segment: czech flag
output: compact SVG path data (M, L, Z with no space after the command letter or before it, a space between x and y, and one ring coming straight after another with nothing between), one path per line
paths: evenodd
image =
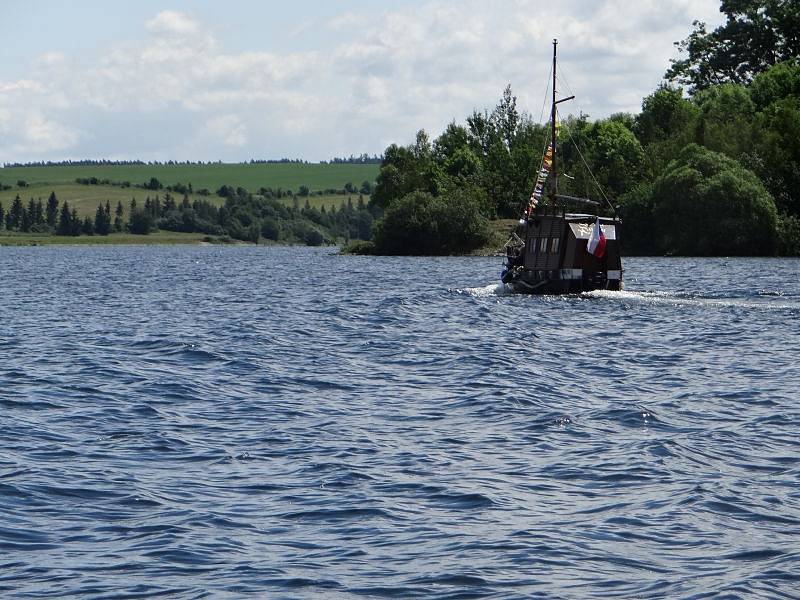
M588 252L598 258L602 258L605 254L606 238L603 232L598 218L596 221L588 240L587 245Z

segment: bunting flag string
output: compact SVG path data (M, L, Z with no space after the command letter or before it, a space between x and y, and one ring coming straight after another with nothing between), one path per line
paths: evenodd
M543 193L546 180L552 165L553 155L552 144L549 144L544 156L541 167L537 175L537 180L533 191L530 197L526 212L526 218L530 217L531 214L537 205L541 200Z

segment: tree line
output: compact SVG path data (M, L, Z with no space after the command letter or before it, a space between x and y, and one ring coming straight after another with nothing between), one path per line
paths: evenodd
M374 214L361 195L355 203L351 198L339 207L312 207L308 201L301 207L296 198L293 206L287 206L273 197L252 194L243 188L228 188L224 205L219 207L204 199L191 201L186 194L180 201L168 192L163 195L147 196L143 203L132 198L126 209L120 200L113 209L109 201L99 203L93 218L88 215L81 218L76 208L66 200L60 202L53 191L45 202L32 198L25 204L18 194L6 209L0 202L0 227L10 232L53 234L65 236L104 235L123 232L146 235L158 230L205 234L257 243L263 239L317 245L355 239L367 240L371 239Z
M722 2L727 22L709 34L702 23L679 47L686 56L674 61L662 84L643 100L640 114L619 113L596 121L582 114L560 120L557 167L561 194L599 200L609 215L614 204L623 220L623 249L628 253L648 254L745 255L800 255L800 64L797 59L800 4L776 0ZM534 123L530 116L518 110L515 96L508 86L493 111L474 111L462 125L452 121L434 141L422 130L410 146L391 145L386 149L371 202L385 213L375 230L375 251L386 253L449 253L466 251L486 242L486 219L519 217L531 193L549 136L549 127ZM461 225L451 227L456 214Z
M215 161L180 161L176 160L158 161L145 161L137 159L127 160L93 159L81 159L73 160L51 161L9 162L3 163L3 168L32 167L70 166L164 166L183 165L188 166L218 164L223 164L221 160ZM364 153L357 156L353 155L346 157L335 157L327 161L322 160L319 164L380 164L382 157ZM305 159L284 157L276 159L253 158L243 161L237 164L312 164Z

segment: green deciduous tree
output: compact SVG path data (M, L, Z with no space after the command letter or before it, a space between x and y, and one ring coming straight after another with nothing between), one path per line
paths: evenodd
M686 255L770 255L775 252L777 237L777 212L772 198L756 175L728 157L693 144L687 147L680 155L653 184L651 199L653 210L654 246L659 253ZM635 227L636 223L627 222L627 227Z
M773 102L763 111L756 116L754 127L755 152L758 158L755 169L761 176L768 188L774 196L777 206L781 211L794 216L800 216L800 96L790 96Z
M673 61L665 76L669 80L689 86L693 91L728 82L742 84L750 82L756 74L766 70L778 62L800 56L800 4L795 0L722 0L720 11L726 16L726 22L710 33L704 24L696 21L694 31L683 41L676 43L683 57Z
M696 141L707 148L737 159L751 149L751 125L755 109L748 90L745 86L729 83L709 87L697 93L694 99L700 110L696 127Z
M800 62L795 59L777 64L766 71L756 75L749 89L753 101L757 110L763 110L774 102L792 96L800 98Z
M382 254L450 254L468 251L485 243L488 237L488 225L479 208L481 200L475 196L481 193L477 189L453 191L447 195L436 197L427 192L417 191L411 193L388 207L382 220L376 224L374 238L376 249Z
M676 157L681 150L695 139L696 120L699 114L699 109L696 104L685 98L679 88L663 85L643 100L641 113L636 117L634 130L644 149L647 175L651 179L662 171L670 161Z

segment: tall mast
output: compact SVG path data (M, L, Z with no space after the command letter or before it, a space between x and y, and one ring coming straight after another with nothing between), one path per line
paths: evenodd
M556 113L556 68L557 48L558 40L553 38L553 60L552 71L553 75L552 96L551 123L551 136L552 158L551 174L552 181L551 185L553 201L555 201L555 196L557 193L557 179L556 146L557 142Z

